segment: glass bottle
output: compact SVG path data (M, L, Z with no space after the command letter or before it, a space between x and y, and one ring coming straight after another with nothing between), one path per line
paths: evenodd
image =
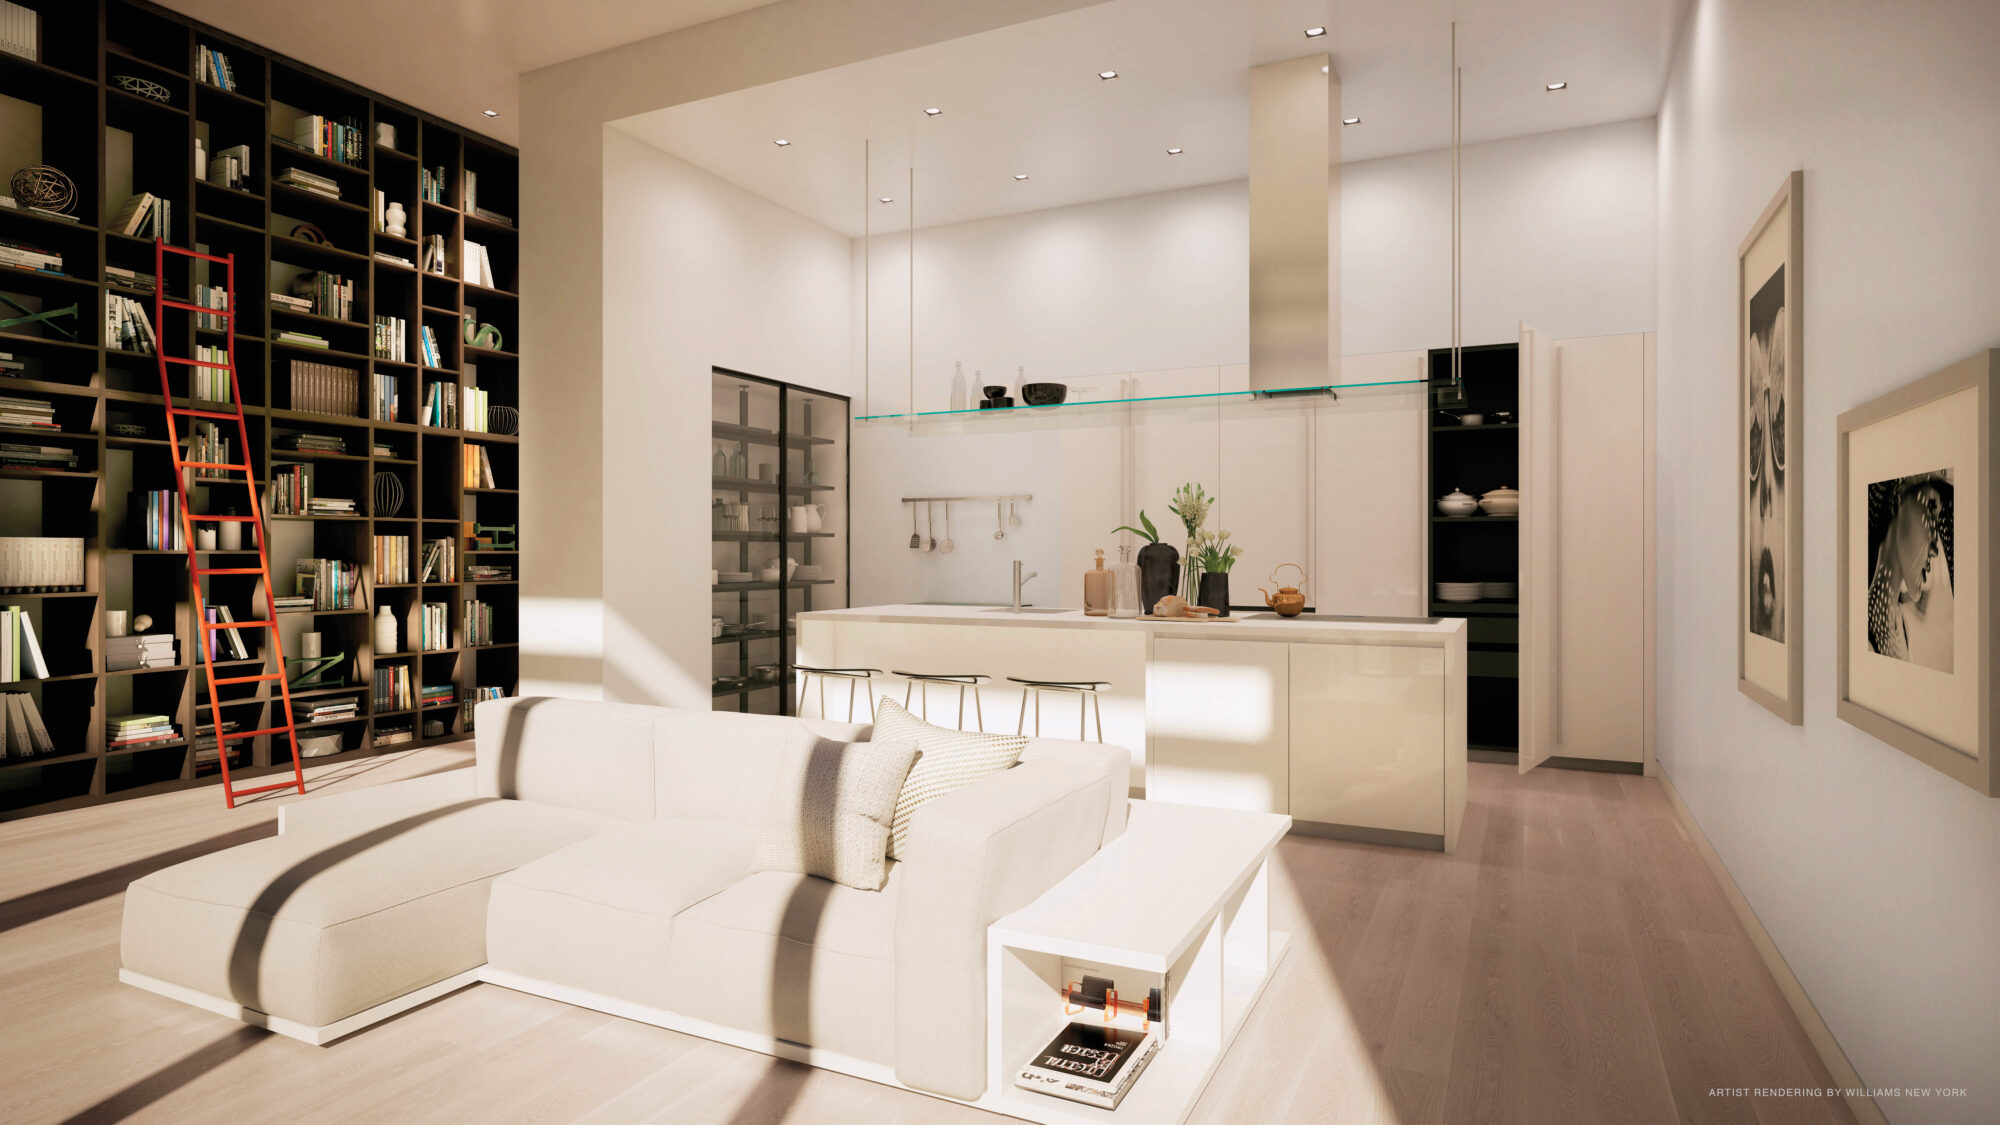
M968 405L968 387L963 371L962 361L957 361L950 388L949 409L953 411L964 411Z
M717 477L727 476L729 464L727 455L719 444L715 449L714 457L712 461L713 475Z
M743 447L739 446L736 451L732 453L729 459L729 476L738 479L747 479L749 475L747 453Z
M1094 568L1086 571L1083 578L1084 613L1089 616L1107 616L1111 608L1113 572L1105 570L1103 549L1096 549Z
M1111 582L1111 600L1109 616L1113 618L1127 619L1140 617L1142 610L1138 567L1129 560L1129 546L1120 546L1120 561L1110 568Z

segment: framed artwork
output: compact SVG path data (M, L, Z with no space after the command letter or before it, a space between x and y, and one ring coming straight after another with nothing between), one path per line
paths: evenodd
M1994 603L2000 558L1993 458L1996 421L1995 377L2000 351L1989 350L1839 416L1837 524L1838 659L1837 712L1842 719L1988 796L2000 796L2000 774L1994 759L1994 699L2000 688L1994 655Z
M1793 420L1801 416L1803 383L1802 222L1803 172L1792 171L1738 249L1738 527L1738 689L1792 725L1803 723L1802 490L1799 478L1800 442Z

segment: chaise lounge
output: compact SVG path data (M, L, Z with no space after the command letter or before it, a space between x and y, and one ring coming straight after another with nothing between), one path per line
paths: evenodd
M318 1045L480 980L953 1098L978 1099L987 1088L987 926L1039 897L1124 830L1128 757L1122 749L1051 739L1029 740L1017 764L921 805L879 891L785 871L752 870L760 828L789 743L801 727L832 740L865 740L869 726L765 716L533 698L489 701L478 708L475 767L292 804L280 811L280 835L184 862L131 884L122 929L122 981Z

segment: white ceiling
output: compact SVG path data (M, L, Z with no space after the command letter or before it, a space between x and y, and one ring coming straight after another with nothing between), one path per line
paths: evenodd
M1463 83L1463 138L1471 143L1641 117L1656 112L1686 0L1113 0L1103 5L627 119L619 127L710 172L849 236L909 227L912 166L918 227L1237 179L1247 173L1247 68L1325 50L1342 81L1344 113L1363 121L1342 131L1343 159L1351 161L1440 148L1449 144L1451 24L1457 18ZM1306 39L1308 26L1327 26L1328 36ZM1553 80L1570 83L1561 94L1543 90ZM1099 81L1104 68L1120 72L1116 81ZM946 110L933 119L920 112L928 105ZM864 176L863 142L872 147Z
M272 0L164 0L165 5L242 38L509 143L517 142L518 74L761 6L773 0L334 0L330 2L282 3ZM484 109L498 110L498 118L485 118Z

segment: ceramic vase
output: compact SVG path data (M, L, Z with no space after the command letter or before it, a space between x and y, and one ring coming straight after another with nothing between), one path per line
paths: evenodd
M375 655L395 654L398 650L398 635L397 622L389 606L382 606L378 610L374 623Z
M1141 605L1149 614L1160 599L1174 593L1180 577L1179 552L1173 545L1155 541L1140 549L1137 559L1140 575Z
M407 213L401 203L391 202L386 205L384 217L384 226L386 233L399 238L407 237Z
M1204 572L1199 578L1199 595L1197 605L1216 609L1219 615L1225 617L1229 616L1229 576L1227 572Z
M242 549L243 533L243 521L228 521L220 524L218 531L219 549L223 551L238 551Z

